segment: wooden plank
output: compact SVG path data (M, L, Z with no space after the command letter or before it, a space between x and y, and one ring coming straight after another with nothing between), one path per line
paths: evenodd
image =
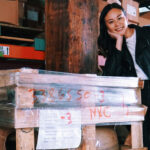
M26 129L20 128L22 129L16 129L16 150L34 150L34 128L24 128ZM16 87L15 90L15 96L16 104L15 108L28 108L28 109L32 108L34 104L32 103L33 101L32 102L33 96L33 92L31 92L29 93L27 88L21 87L23 88ZM27 121L28 123L28 120L23 120L21 121L25 123ZM16 114L15 115L15 119L17 119Z
M3 23L0 23L0 26L3 27L8 28L12 28L13 30L18 29L26 30L30 30L30 32L35 31L38 33L43 32L43 29L35 28L28 27L20 26L16 25L18 26L15 25Z
M125 88L102 87L96 86L92 86L86 85L87 86L80 85L70 84L64 85L66 84L32 84L28 83L30 84L21 84L20 87L22 87L26 88L27 95L31 95L33 92L32 97L30 100L36 106L46 106L44 105L51 106L60 106L64 107L65 106L67 107L72 106L70 107L77 106L82 106L86 105L91 106L92 103L95 103L97 105L116 105L135 104L140 103L140 89L138 88L129 88L131 89ZM7 75L3 75L4 80L0 80L1 82L0 81L1 86L10 86L11 82L13 81L15 82L11 85L16 84L17 80L16 78L16 82L14 81L16 76L15 75L14 80L12 75L10 75L10 79ZM19 94L23 97L27 96L22 92ZM8 79L5 83L5 78ZM7 89L6 87L6 93L9 88ZM14 94L15 96L15 92L14 90ZM14 101L11 102L14 103ZM26 99L25 97L24 100Z
M143 109L137 107L127 106L122 106L118 107L114 106L101 106L99 107L92 107L81 109L82 115L82 124L90 124L107 123L122 122L126 122L143 121L144 119L145 111L144 107Z
M82 134L83 136L81 146L77 149L75 150L96 150L96 128L93 124L93 126L84 126L82 129Z
M138 89L118 88L113 88L89 86L77 85L63 85L57 84L59 85L53 84L44 85L42 84L37 85L30 85L29 87L33 87L34 88L29 88L30 90L28 91L33 91L34 93L34 105L38 107L39 106L49 106L60 107L58 106L65 107L74 107L89 106L94 103L95 105L99 106L104 105L102 106L109 105L113 105L111 106L118 105L116 106L128 104L131 105L135 104L140 103L141 99L140 98L140 90ZM27 86L28 88L28 86L29 85L24 85ZM134 95L139 95L137 96Z
M138 121L143 121L144 119L145 112L145 108L143 107L130 106L125 108L121 107L102 106L100 107L94 107L80 108L82 109L77 108L74 110L77 110L81 112L81 122L75 122L75 124L89 125L102 124L106 124L110 123L113 124L117 123L121 123L125 124ZM32 109L31 108L27 109L15 109L15 113L10 107L6 108L7 107L3 108L1 106L0 111L0 118L1 118L0 122L0 126L6 126L10 125L11 127L13 126L16 128L24 128L35 127L39 127L39 122L40 108L36 108ZM55 111L55 112L59 112L60 109L44 108L49 110L51 109ZM67 112L72 112L70 111L74 109L69 109L65 108L69 111ZM11 119L9 125L7 121L8 120ZM80 116L75 116L73 117L77 118ZM6 113L8 115L3 115ZM13 112L14 118L12 115ZM6 121L6 117L8 118Z
M20 72L28 73L32 73L37 74L38 72L38 70L36 69L28 69L22 68L20 69L15 69L1 70L0 73L0 87L1 87L16 86L18 81L18 76Z
M88 76L78 76L70 74L71 75L64 75L42 74L38 74L36 75L31 73L31 74L20 73L19 76L19 83L22 84L47 84L51 83L62 84L76 84L92 86L98 86L111 87L115 87L115 88L119 87L126 88L124 87L131 88L135 88L139 86L139 79L135 77L114 77L98 76L94 77Z
M98 76L86 75L70 74L72 73L64 74L34 74L38 71L36 69L34 73L27 74L24 72L16 72L16 75L14 72L13 76L18 76L19 78L19 83L22 84L47 84L51 83L62 84L76 84L92 86L98 86L111 87L115 87L115 88L119 87L126 88L124 87L131 88L136 88L140 86L138 85L142 86L141 83L142 81L135 77L114 77ZM0 72L1 77L4 72L3 70L1 74ZM3 81L4 79L7 84L7 79L4 78ZM10 75L11 79L12 79L12 74ZM9 74L7 75L9 78ZM15 80L15 77L14 78L13 80ZM7 71L9 72L9 70ZM140 85L139 83L140 81ZM141 86L140 88L142 88Z
M0 70L0 75L5 74L16 73L17 72L30 73L37 73L40 71L38 69L24 68L20 68L18 69L10 69L4 70Z
M34 128L27 128L25 129L16 129L16 150L32 150L36 149L34 147Z
M22 38L16 37L4 36L0 36L0 40L1 39L13 40L20 41L29 42L33 43L34 41L34 39Z
M4 75L0 75L0 87L6 87L10 86L14 86L18 83L16 83L17 81L16 77L18 77L14 74L2 74Z
M131 127L131 132L132 146L133 149L140 148L144 147L143 146L143 133L142 126L142 122L136 122L132 124Z
M15 104L16 106L14 107L19 108L33 108L34 104L33 101L34 103L33 97L34 99L33 95L33 91L29 92L28 93L29 89L28 88L20 87L16 87L15 90Z
M26 128L35 127L39 127L39 110L37 109L27 109L25 110L15 110L14 127L17 128Z
M129 106L128 108L118 107L104 106L100 106L102 107L90 107L79 109L80 108L75 109L81 111L81 123L83 125L91 124L89 125L102 124L109 124L107 123L113 124L120 123L125 124L138 121L144 121L145 109L144 107L136 107ZM13 109L10 107L0 107L0 126L19 128L39 127L39 122L40 108L36 108L32 109L31 108L27 109ZM60 109L44 108L49 110L51 109L57 111L55 112L59 112ZM68 112L71 112L69 111L73 109L68 109ZM80 116L75 116L73 117L77 118ZM74 123L79 124L80 122L76 122Z

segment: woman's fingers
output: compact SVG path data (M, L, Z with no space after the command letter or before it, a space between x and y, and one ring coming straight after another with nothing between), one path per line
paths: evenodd
M117 40L118 39L122 38L122 36L116 33L108 31L108 34L113 38Z

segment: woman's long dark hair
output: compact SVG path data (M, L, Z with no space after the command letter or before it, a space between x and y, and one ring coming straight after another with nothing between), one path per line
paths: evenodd
M113 4L109 4L105 6L101 13L99 21L100 27L100 34L98 38L98 46L100 54L101 54L106 57L108 56L106 55L108 55L110 51L109 51L112 47L113 46L114 46L116 41L109 36L107 30L107 28L105 22L105 17L110 10L114 8L116 8L122 10L125 15L126 15L126 13L124 9L118 4L116 3L111 3Z

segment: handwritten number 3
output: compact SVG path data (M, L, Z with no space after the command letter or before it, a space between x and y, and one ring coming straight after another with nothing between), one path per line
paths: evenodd
M66 115L67 115L67 118L69 122L67 123L70 124L72 123L71 117L71 113L68 112Z

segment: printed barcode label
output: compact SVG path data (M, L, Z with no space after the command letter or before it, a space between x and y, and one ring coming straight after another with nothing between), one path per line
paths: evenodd
M9 55L9 47L7 46L0 46L0 52L4 55Z

